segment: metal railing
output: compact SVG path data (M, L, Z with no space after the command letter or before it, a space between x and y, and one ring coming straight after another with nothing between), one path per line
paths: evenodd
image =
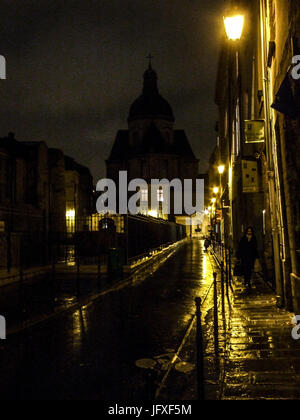
M197 370L197 382L198 400L205 400L206 398L205 374L204 370L205 366L205 357L204 338L202 320L202 310L205 300L213 287L213 343L215 359L215 366L217 375L221 375L220 364L220 334L219 332L221 320L225 339L224 346L226 342L227 321L226 320L226 302L229 309L230 309L230 291L232 287L231 283L232 279L232 257L233 251L229 248L227 249L219 244L211 247L211 253L220 271L219 280L217 272L213 272L213 279L206 296L203 300L199 297L195 298L196 312L196 318L197 322L196 327Z

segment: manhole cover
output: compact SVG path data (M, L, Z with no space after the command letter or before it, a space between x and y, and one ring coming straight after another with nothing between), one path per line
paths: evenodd
M183 373L188 374L194 370L195 369L195 365L187 362L180 362L176 364L175 367L176 370Z
M139 359L141 360L137 360L135 363L136 366L143 369L154 369L156 365L156 361L155 361L152 359Z

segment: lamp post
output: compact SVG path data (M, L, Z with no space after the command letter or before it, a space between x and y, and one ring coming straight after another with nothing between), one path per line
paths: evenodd
M229 41L228 82L228 104L229 132L232 137L232 133L231 110L232 105L231 88L231 78L233 73L231 63L231 57L232 45L234 48L237 73L236 75L238 84L239 115L240 129L240 140L242 137L243 128L242 119L242 93L241 74L241 70L239 48L240 44L239 42L242 36L245 20L244 15L236 11L224 18L224 24L227 37ZM236 111L234 109L234 115L236 115Z
M222 244L222 238L223 234L222 229L223 211L223 189L222 180L222 176L225 170L225 165L221 164L218 167L219 178L220 190L220 198L221 214L221 218L219 226L220 234L220 240Z
M220 165L218 168L218 172L220 177L220 197L221 203L222 205L223 195L223 191L222 176L225 170L225 166L224 165Z
M245 23L245 14L235 6L224 18L224 26L228 41L228 113L227 111L228 119L229 155L229 168L232 168L233 164L232 159L233 154L238 155L240 150L242 150L243 129L242 106L242 90L241 67L239 49ZM228 232L235 232L232 215L232 201L231 204L231 216L229 222L231 226ZM222 190L222 174L224 173L225 169L224 165L220 165L218 169L220 176L220 181ZM233 136L233 122L239 131L239 134L237 131L235 139ZM221 198L222 214L223 212L223 191L221 191ZM233 91L232 86L233 80L237 85L237 89ZM234 97L234 91L237 91L237 97ZM233 192L231 190L231 197Z

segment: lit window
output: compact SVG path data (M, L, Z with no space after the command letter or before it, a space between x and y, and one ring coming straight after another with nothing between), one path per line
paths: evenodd
M76 214L75 209L70 209L66 211L66 222L67 232L70 233L74 233L75 231L75 220Z
M148 190L144 189L145 190L141 190L141 201L144 202L148 202Z
M157 201L159 202L163 202L164 200L164 196L162 188L161 190L160 188L157 192Z

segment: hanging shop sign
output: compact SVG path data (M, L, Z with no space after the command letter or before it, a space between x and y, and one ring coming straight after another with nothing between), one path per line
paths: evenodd
M265 141L265 121L263 120L245 120L245 142L248 143L261 143Z
M243 189L243 193L252 193L259 192L259 186L258 169L258 165L256 161L244 160L242 162L242 169Z

